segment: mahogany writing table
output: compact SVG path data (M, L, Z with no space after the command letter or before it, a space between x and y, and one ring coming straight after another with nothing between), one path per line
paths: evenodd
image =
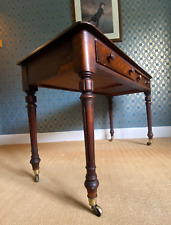
M23 89L27 94L26 98L28 113L30 131L31 147L32 156L30 162L32 165L35 176L35 180L39 181L39 165L40 159L38 154L37 141L36 114L36 99L35 92L39 89L36 87L41 87L59 89L81 92L81 96L84 130L86 157L86 167L87 171L85 184L88 194L89 203L96 215L100 216L102 212L101 208L96 204L97 188L99 184L96 173L94 147L94 93L106 95L108 99L109 105L110 128L111 140L114 134L112 116L112 97L120 95L142 92L146 93L145 94L148 128L149 145L151 144L153 135L152 131L151 114L151 91L150 82L151 76L140 67L91 24L84 22L78 22L64 32L33 52L17 64L22 67L22 73Z

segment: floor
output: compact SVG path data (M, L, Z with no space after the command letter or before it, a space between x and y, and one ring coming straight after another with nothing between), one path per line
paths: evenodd
M146 139L114 140L112 143L107 140L99 140L95 142L96 152L96 159L97 173L100 184L98 190L98 204L103 208L103 216L97 217L93 214L88 205L86 189L84 188L85 172L85 151L83 142L71 142L43 143L39 144L39 152L41 160L40 169L40 182L34 183L30 163L30 147L28 144L22 145L12 145L0 146L0 224L3 225L60 225L97 225L171 225L171 138L156 138L151 146L146 145Z

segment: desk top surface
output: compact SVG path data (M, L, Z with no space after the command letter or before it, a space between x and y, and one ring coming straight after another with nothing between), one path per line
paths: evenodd
M125 59L129 62L135 66L150 78L153 78L145 71L128 56L111 41L99 30L93 25L92 24L88 22L80 21L81 22L77 22L73 25L55 37L46 43L36 49L21 60L17 62L17 65L23 65L21 64L28 60L35 54L43 49L48 47L48 46L65 38L69 38L74 35L78 32L82 30L86 30L93 34L96 37L106 44L112 49L119 54Z
M31 53L26 57L17 63L22 67L24 90L27 90L26 86L37 86L75 91L79 91L79 80L78 73L86 71L92 72L95 86L94 92L99 94L114 95L127 94L132 93L150 91L150 82L151 76L121 50L93 25L87 22L77 22L66 30Z

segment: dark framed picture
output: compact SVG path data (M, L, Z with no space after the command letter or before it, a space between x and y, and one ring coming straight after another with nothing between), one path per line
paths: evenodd
M101 31L110 39L113 41L122 41L121 20L121 13L120 0L73 0L74 10L74 18L75 22L80 21L87 21L93 24L94 25Z

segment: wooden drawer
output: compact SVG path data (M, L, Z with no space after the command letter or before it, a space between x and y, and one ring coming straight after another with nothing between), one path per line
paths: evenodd
M132 66L116 53L106 46L100 42L98 41L96 41L96 59L97 63L98 63L106 67L123 75L133 80L135 80L135 70L133 66Z

